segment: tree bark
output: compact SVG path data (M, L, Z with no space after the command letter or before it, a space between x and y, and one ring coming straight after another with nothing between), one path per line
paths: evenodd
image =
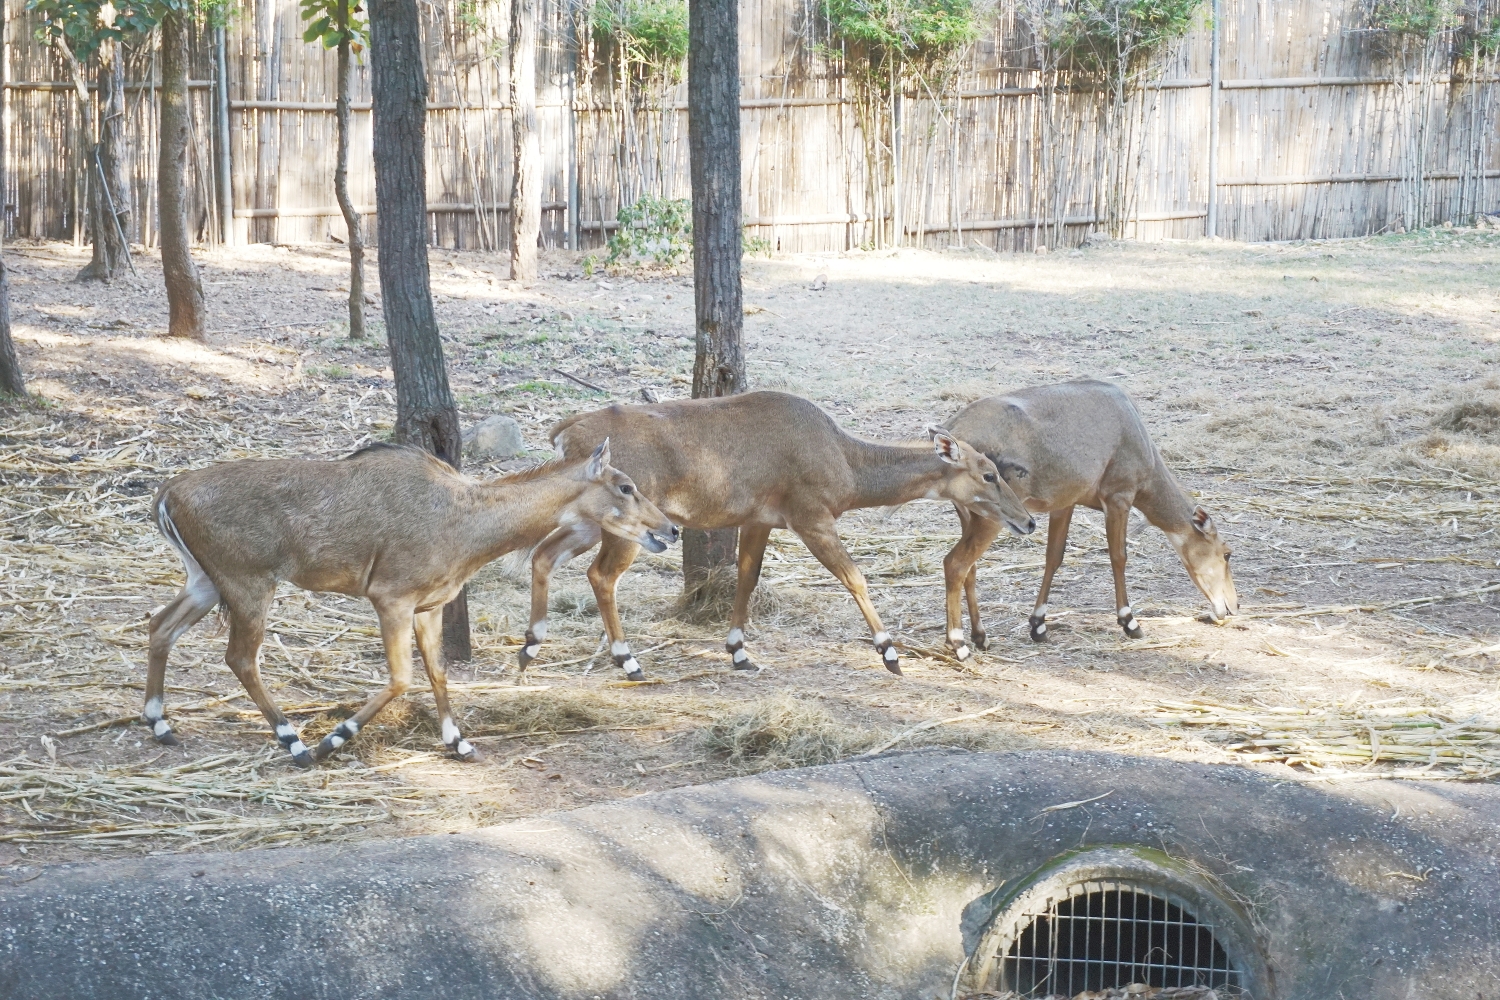
M352 84L351 42L347 36L350 21L349 0L339 0L338 12L340 29L346 32L338 47L336 111L337 145L335 176L336 197L346 223L350 265L349 298L349 337L362 339L365 335L364 312L364 285L362 223L348 190L348 163L350 120L350 92Z
M538 274L538 245L541 217L540 182L540 154L537 127L535 70L536 64L536 0L511 0L510 39L510 88L511 94L514 156L511 201L511 278L522 284L534 284Z
M694 398L725 396L745 391L747 386L741 340L743 313L741 274L741 166L738 7L736 0L690 0L688 80L696 331L696 350L692 394ZM734 565L737 531L727 529L713 532L684 531L683 551L685 584L689 590L709 582L715 567Z
M166 13L160 22L161 40L160 145L158 172L159 239L170 316L168 335L205 341L205 303L200 277L190 252L191 245L187 217L187 163L190 129L190 111L188 103L188 76L189 64L187 24L180 13Z
M99 49L100 69L101 111L97 142L89 149L86 166L91 180L90 223L93 236L92 261L78 274L78 280L114 281L129 267L127 236L131 222L130 192L125 172L126 150L124 128L124 66L118 42L108 42Z
M8 277L3 255L0 255L0 396L24 396L26 391L22 372L11 335ZM7 152L5 130L0 129L0 191L6 190L5 166ZM0 224L0 243L3 243L3 224Z
M425 132L427 87L422 59L420 25L416 0L372 0L368 7L370 24L379 280L397 398L396 440L424 448L457 469L461 467L461 437L432 302L426 234ZM472 658L465 591L444 609L444 655L453 661Z

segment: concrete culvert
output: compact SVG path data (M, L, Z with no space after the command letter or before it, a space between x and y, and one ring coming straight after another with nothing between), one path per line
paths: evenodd
M977 899L965 909L963 923L968 960L959 977L968 997L1057 997L1102 1000L1113 995L1150 1000L1269 995L1269 978L1249 920L1225 888L1209 876L1160 851L1137 847L1110 847L1070 852L1005 891L997 890Z
M1070 1000L1301 1000L1477 1000L1500 982L1500 866L1496 859L1500 788L1492 784L1380 779L1306 784L1251 770L1100 753L954 753L928 750L730 780L522 820L463 835L0 869L0 996L8 1000L129 997L156 1000L420 1000L478 997L512 1000L931 1000L1071 991ZM1111 952L1077 939L1087 922L1117 920L1123 900L1147 900L1144 939Z

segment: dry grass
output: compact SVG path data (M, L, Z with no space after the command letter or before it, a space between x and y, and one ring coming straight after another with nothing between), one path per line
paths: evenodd
M829 763L858 752L871 744L874 734L839 723L822 707L783 693L748 704L721 717L701 732L700 741L705 750L723 760L738 771L756 771L810 766Z

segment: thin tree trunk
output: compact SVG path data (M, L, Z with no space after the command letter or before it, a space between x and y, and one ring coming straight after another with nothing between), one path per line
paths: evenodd
M727 396L747 389L741 338L743 321L741 270L741 162L738 27L738 4L733 0L691 0L689 12L689 49L688 88L696 328L696 353L692 393L694 398ZM683 552L685 584L690 591L707 583L714 567L734 565L736 529L709 532L685 531Z
M3 257L0 255L0 396L24 396L26 391L22 372L11 335L8 276ZM0 129L0 192L5 190L6 139L5 130ZM0 243L4 242L3 216L0 216Z
M427 86L422 58L420 24L416 0L373 0L369 5L371 52L379 280L397 398L396 440L423 448L457 469L461 466L460 426L449 383L431 295L427 242L425 135ZM444 655L451 660L469 660L472 655L465 590L444 609Z
M536 0L511 0L510 50L510 83L514 156L513 182L511 196L511 278L523 284L531 284L538 278L537 247L540 230L540 154L537 130L535 69L536 65Z
M79 190L88 192L86 210L88 214L93 250L91 262L78 273L77 280L113 280L126 265L126 249L109 206L123 200L123 192L107 191L105 186L118 179L119 169L112 171L106 147L111 155L118 155L119 118L123 116L123 67L118 59L108 59L105 54L113 45L100 49L101 70L99 78L103 94L103 117L96 142L92 110L83 68L63 37L54 37L54 45L68 68L78 107L75 158L84 182L78 185Z
M335 191L337 200L346 223L350 263L349 298L349 337L362 339L365 335L364 310L364 284L362 222L348 191L348 163L350 123L350 93L352 81L351 43L346 34L350 23L349 0L340 0L338 11L340 29L346 33L338 45L336 108L337 143L335 177Z
M200 277L190 252L190 233L187 220L188 191L186 169L190 132L190 110L188 104L189 55L187 48L188 27L181 14L167 13L160 22L161 37L160 146L158 169L159 240L170 315L168 335L205 341L205 303Z

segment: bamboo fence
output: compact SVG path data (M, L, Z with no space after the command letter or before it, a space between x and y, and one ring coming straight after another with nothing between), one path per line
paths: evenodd
M1135 82L1121 120L1133 131L1120 235L1148 239L1218 236L1251 241L1359 236L1500 212L1495 65L1459 66L1442 42L1394 44L1361 28L1358 0L1220 0L1217 86L1208 16ZM784 251L826 251L896 243L934 247L979 244L1001 251L1076 243L1101 226L1099 94L1051 85L1024 26L1005 3L941 88L909 84L874 111L883 124L866 139L851 82L816 0L741 0L743 175L747 232ZM193 218L204 242L307 242L344 236L332 189L334 58L317 44L305 44L296 0L250 0L226 31L222 69L213 32L204 30L193 48ZM643 194L687 197L686 91L680 81L621 79L597 40L579 26L580 0L543 0L539 36L538 100L544 155L544 238L549 246L599 246L621 207ZM506 245L510 168L505 4L441 2L424 6L429 74L428 191L431 242L454 248L499 249ZM34 38L38 24L20 0L6 0L3 53L7 231L11 236L83 240L87 175L77 167L77 100L55 53ZM129 49L128 111L136 241L154 242L155 55L144 43ZM374 210L367 66L357 75L350 187L357 205ZM232 220L219 219L226 144ZM223 78L227 78L228 115L217 111Z

